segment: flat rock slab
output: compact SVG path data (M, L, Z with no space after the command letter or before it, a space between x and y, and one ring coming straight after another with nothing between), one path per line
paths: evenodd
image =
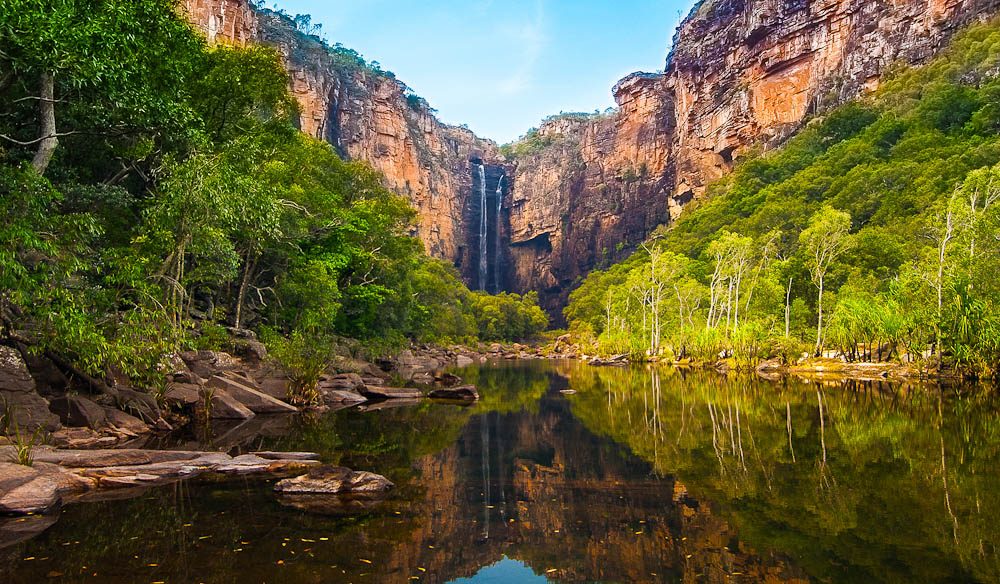
M319 454L310 452L280 452L262 451L251 453L257 456L269 460L287 460L310 461L314 461L319 460L320 456Z
M339 390L323 390L323 399L326 404L355 404L367 402L367 398L352 390L351 391Z
M412 388L395 388L371 386L366 386L359 391L364 396L370 399L417 399L423 397L422 391Z
M36 462L45 462L71 468L94 468L98 467L146 465L155 463L193 460L208 454L204 452L188 451L174 451L123 449L85 450L60 450L44 448L40 448L35 450L34 457ZM4 449L0 449L1 457Z
M224 391L256 414L296 413L298 410L294 407L248 385L252 381L246 380L245 384L229 376L216 375L209 379L207 385Z
M467 401L475 401L479 399L479 394L474 386L469 385L446 388L440 388L432 390L427 396L434 399L458 400Z
M280 481L275 486L275 491L288 494L376 494L385 492L394 487L393 483L383 476L365 471L356 471L343 467L322 466L311 470L305 475Z
M266 452L233 456L220 452L134 450L64 451L41 448L35 453L35 464L31 467L0 461L0 515L25 515L43 513L56 509L71 494L76 500L98 490L155 486L208 473L226 475L266 474L272 476L287 476L319 465L317 454L302 452L288 453ZM354 482L363 489L369 482L356 477ZM9 454L10 447L0 449L0 455Z
M61 498L59 490L59 483L48 477L46 472L35 468L11 463L0 463L0 485L5 486L0 493L0 514L7 515L23 515L44 513L58 507L61 503Z

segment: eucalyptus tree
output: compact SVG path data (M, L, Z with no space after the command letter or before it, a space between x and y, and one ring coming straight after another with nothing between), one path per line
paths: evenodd
M851 217L847 212L837 210L825 204L810 220L808 227L800 233L799 241L806 256L806 264L813 282L818 289L817 306L817 332L815 350L817 355L822 352L823 330L823 305L826 277L832 265L854 246L854 241L850 235Z

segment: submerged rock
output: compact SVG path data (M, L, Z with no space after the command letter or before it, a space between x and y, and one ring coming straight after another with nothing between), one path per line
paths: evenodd
M432 390L428 395L428 397L436 399L463 400L464 401L475 401L479 399L479 395L476 388L470 385L446 388L440 388Z
M280 481L275 486L275 491L290 494L373 494L382 493L393 488L394 484L385 477L377 474L365 471L356 471L343 467L334 467L327 466L312 469L305 475Z

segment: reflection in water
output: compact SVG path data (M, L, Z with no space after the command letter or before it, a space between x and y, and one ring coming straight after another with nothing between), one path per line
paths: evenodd
M971 388L942 392L883 384L822 386L640 368L593 368L573 363L532 362L467 369L459 374L480 387L483 400L471 408L427 404L378 412L345 411L304 423L280 437L252 439L246 447L320 450L328 461L385 473L399 486L391 499L360 516L344 516L336 508L277 499L266 483L183 484L147 492L132 500L96 502L67 508L58 523L33 540L0 549L0 577L9 582L65 581L346 582L520 582L533 575L540 581L591 582L891 582L996 581L1000 575L994 546L1000 530L991 519L1000 509L997 468L1000 441L996 398Z

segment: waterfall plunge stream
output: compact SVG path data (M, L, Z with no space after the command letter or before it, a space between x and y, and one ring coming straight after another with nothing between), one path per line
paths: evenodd
M501 239L500 235L501 225L501 213L503 194L503 187L505 175L501 175L497 185L496 196L496 212L494 226L494 267L493 276L494 288L493 292L498 294L501 290L500 278L501 268Z
M487 236L487 210L486 205L487 201L486 194L486 173L485 165L481 163L478 165L479 179L480 201L480 215L479 248L479 288L482 290L487 290L488 278Z

